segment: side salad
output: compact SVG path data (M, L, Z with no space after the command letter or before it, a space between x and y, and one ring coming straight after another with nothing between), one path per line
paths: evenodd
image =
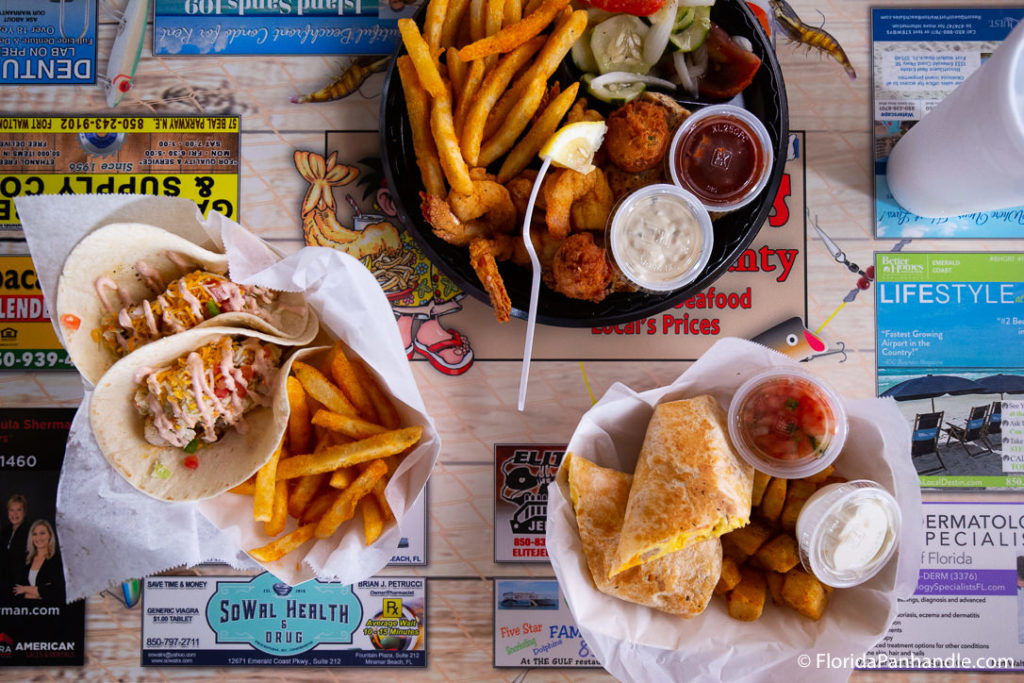
M649 86L680 93L684 96L723 100L737 95L751 83L762 61L752 52L752 43L745 36L731 36L711 20L712 3L705 0L589 0L587 30L572 47L571 56L577 68L584 72L582 80L592 97L616 105L624 104L638 96Z

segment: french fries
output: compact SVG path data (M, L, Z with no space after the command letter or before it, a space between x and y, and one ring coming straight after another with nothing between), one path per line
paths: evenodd
M371 545L395 519L384 494L398 459L420 440L423 430L421 426L400 427L400 417L389 399L362 363L348 354L339 342L333 347L319 369L309 362L295 361L292 365L294 375L286 378L290 415L285 437L267 463L249 480L230 490L235 494L253 496L253 520L263 522L265 535L278 538L261 547L249 550L250 555L261 562L275 562L310 540L331 537L342 524L360 514L365 542ZM285 535L289 516L298 521L298 527ZM312 453L308 452L315 435L316 446Z

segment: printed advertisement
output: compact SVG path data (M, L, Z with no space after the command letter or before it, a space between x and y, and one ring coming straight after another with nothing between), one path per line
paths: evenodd
M253 576L159 576L145 579L143 595L142 666L367 666L426 667L426 580L422 578L375 578L352 585L313 580L292 587L266 572Z
M1024 670L1024 504L971 502L926 502L923 508L924 542L918 586L913 597L899 601L897 618L883 640L857 664L858 668L903 669Z
M21 232L13 197L46 194L136 194L185 197L194 200L205 215L210 209L237 220L239 191L239 118L234 116L184 117L133 116L129 117L69 117L9 116L0 118L0 131L5 141L0 154L0 234L15 236Z
M402 528L403 535L394 554L391 559L390 565L414 566L427 564L426 537L426 502L428 495L429 485L408 510L406 515L403 519Z
M494 444L495 465L494 562L547 562L548 557L545 545L545 525L547 514L547 485L555 478L565 452L565 444Z
M876 253L876 352L878 395L894 398L913 429L911 457L924 487L1003 487L1024 488L1024 464L1006 451L1002 431L1003 400L1021 400L1024 389L1024 355L1020 354L1024 337L1024 253L902 253Z
M97 7L96 0L60 0L45 2L38 0L0 0L0 85L19 85L38 84L61 85L95 83Z
M399 17L412 15L420 3L401 0L272 0L265 2L254 2L250 0L155 0L153 51L155 55L190 54L248 55L257 54L391 54L400 39L396 21Z
M0 519L0 666L81 666L84 662L85 601L66 604L64 574L55 504L59 474L74 409L0 409L0 498L5 506L4 516Z
M560 591L557 581L553 579L494 579L494 664L495 668L512 667L544 668L601 667L583 638Z
M0 256L0 370L40 370L73 369L68 354L63 348L50 321L49 312L36 276L30 256Z
M886 166L890 150L908 130L980 66L1024 16L1024 7L973 9L872 9L872 45L875 193L875 236L881 238L1024 238L1024 207L977 213L951 218L924 218L906 211L893 199L886 180Z

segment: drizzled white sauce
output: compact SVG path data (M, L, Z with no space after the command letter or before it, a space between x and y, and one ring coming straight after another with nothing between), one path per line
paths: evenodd
M689 204L683 199L668 193L660 193L643 197L624 207L625 215L617 217L613 229L619 232L614 237L616 243L615 258L622 269L642 282L653 283L667 283L677 279L694 267L699 260L704 241L700 223Z

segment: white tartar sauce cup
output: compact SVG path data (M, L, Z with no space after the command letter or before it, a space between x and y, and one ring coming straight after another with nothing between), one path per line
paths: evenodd
M877 574L893 556L898 545L901 523L901 511L895 498L878 484L867 479L824 486L808 498L798 517L796 532L802 566L820 581L832 587L843 588L860 584Z

